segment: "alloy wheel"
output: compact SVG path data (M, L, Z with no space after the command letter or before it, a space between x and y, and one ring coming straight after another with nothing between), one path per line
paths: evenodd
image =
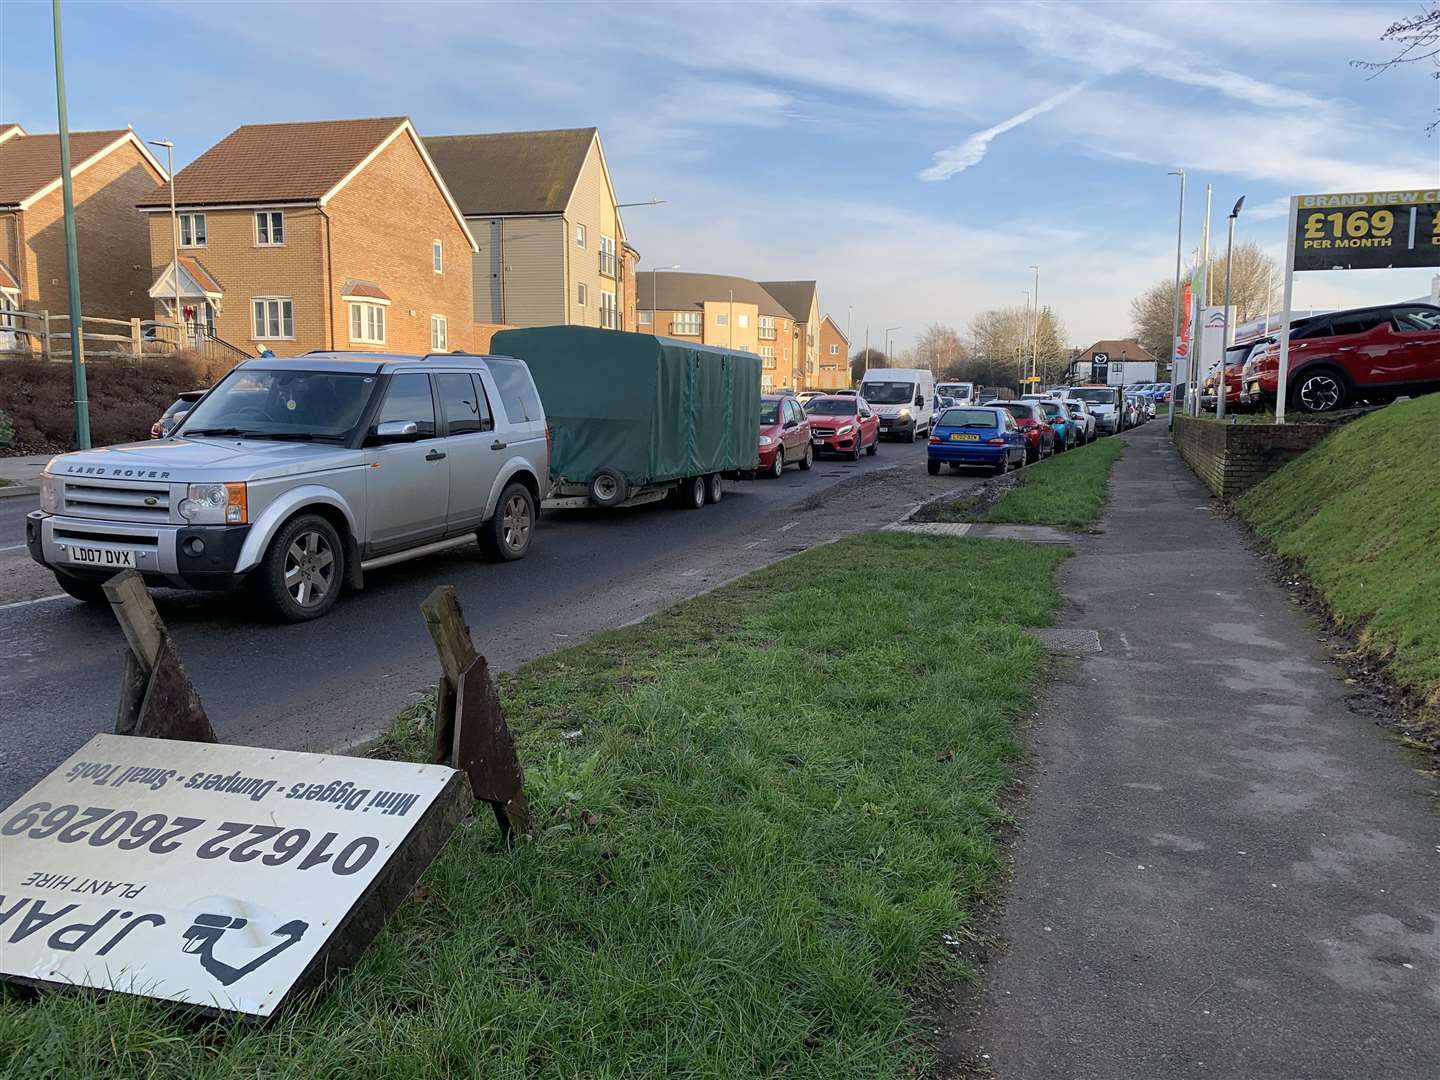
M1344 396L1343 388L1337 378L1327 373L1317 373L1306 378L1302 382L1297 395L1301 404L1307 411L1316 412L1327 411L1338 407Z
M304 609L311 609L322 605L335 586L335 558L328 539L317 530L306 530L296 535L286 552L283 575L285 588L297 605Z
M505 545L512 551L521 551L527 546L532 526L532 517L529 502L523 495L517 493L511 496L505 503L502 520L502 535Z

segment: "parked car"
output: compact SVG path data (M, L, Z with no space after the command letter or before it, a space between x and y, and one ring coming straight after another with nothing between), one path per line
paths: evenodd
M101 583L120 569L135 568L152 584L194 589L224 589L246 584L277 617L294 623L326 614L345 585L361 587L364 571L476 541L494 561L520 559L530 550L548 466L546 418L526 364L515 359L442 354L426 358L331 352L242 361L192 408L170 438L61 455L51 460L41 477L40 508L26 517L26 541L31 557L53 571L62 590L87 603L105 604Z
M206 390L181 392L175 401L164 411L159 419L150 427L150 438L155 439L167 437L185 416L194 403L204 396Z
M985 405L1007 409L1026 438L1026 464L1034 463L1055 453L1056 433L1038 402L1020 400L1016 401L988 401Z
M1270 339L1247 341L1233 344L1224 351L1226 403L1226 411L1238 412L1252 405L1243 393L1245 385L1243 371L1248 359ZM1201 408L1214 410L1218 401L1220 370L1217 364L1206 376L1201 385Z
M1076 421L1080 436L1079 441L1081 445L1091 442L1096 438L1097 432L1096 417L1090 412L1088 403L1084 400L1079 398L1060 398L1062 403Z
M879 440L879 421L863 398L856 396L827 396L813 397L805 409L810 422L812 446L816 455L831 453L850 457L854 461L859 461L862 452L873 456L877 453Z
M815 390L800 391L795 395L803 406L807 406L810 401L816 398L827 395L825 391Z
M1114 435L1124 428L1124 403L1123 392L1119 386L1097 385L1082 385L1068 388L1064 392L1067 399L1085 401L1088 410L1094 417L1096 433Z
M1061 401L1050 399L1043 399L1037 402L1055 432L1055 453L1063 452L1079 444L1081 435L1079 426Z
M927 470L930 475L938 475L943 464L949 464L956 473L963 467L986 467L1003 476L1012 467L1022 467L1026 460L1026 438L1009 410L1001 407L969 406L949 409L937 421L928 441L927 450Z
M881 434L912 442L929 431L933 423L935 393L933 375L928 369L887 368L866 371L862 379L860 394L879 418Z
M1287 384L1288 407L1307 412L1330 412L1358 401L1384 402L1405 394L1415 394L1440 389L1440 306L1407 303L1334 312L1299 321L1292 326ZM1242 374L1248 397L1266 406L1274 406L1278 388L1279 348L1277 340L1251 359Z
M763 395L760 400L759 435L759 472L778 479L788 464L795 463L802 470L810 470L813 464L814 454L810 422L796 397L786 395Z

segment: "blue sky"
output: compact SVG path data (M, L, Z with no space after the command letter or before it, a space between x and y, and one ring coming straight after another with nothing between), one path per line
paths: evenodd
M823 305L857 340L899 323L901 343L934 319L962 328L982 308L1020 302L1038 263L1042 301L1055 306L1077 344L1129 332L1129 298L1174 268L1176 165L1190 172L1185 247L1197 247L1205 183L1214 183L1216 237L1236 196L1248 196L1238 235L1283 254L1283 198L1291 193L1412 187L1440 182L1440 136L1426 137L1440 85L1419 67L1368 79L1348 61L1387 55L1377 38L1389 22L1419 8L1412 4L634 3L66 3L63 8L72 128L132 126L146 138L175 138L179 166L242 123L408 113L424 134L598 125L621 201L667 200L624 212L642 263L763 278L818 278ZM56 126L48 3L0 1L0 116L40 132ZM1419 296L1429 290L1429 271L1300 274L1297 307Z

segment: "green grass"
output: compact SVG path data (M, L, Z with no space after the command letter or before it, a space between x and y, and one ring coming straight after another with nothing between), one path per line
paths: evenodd
M1279 554L1295 559L1338 617L1359 630L1361 647L1387 664L1392 677L1440 710L1440 446L1440 393L1410 401L1396 403L1342 427L1320 445L1279 470L1236 501L1236 509Z
M1117 438L1109 437L1026 466L1019 475L1020 482L977 518L970 500L962 499L941 508L937 520L970 521L1047 525L1079 529L1093 525L1102 514L1110 469L1122 453L1123 445Z
M0 999L0 1074L39 1077L535 1078L770 1077L867 1080L911 1075L928 1061L916 998L962 970L940 935L965 930L974 901L992 891L1003 868L992 834L1002 815L997 798L1018 750L1015 727L1044 665L1043 649L1021 627L1049 622L1058 603L1053 547L872 533L807 553L645 621L534 663L501 682L541 839L505 853L487 810L461 832L353 971L271 1025L202 1024L156 1002L68 993ZM391 755L424 756L433 705L423 704L397 722L386 748Z

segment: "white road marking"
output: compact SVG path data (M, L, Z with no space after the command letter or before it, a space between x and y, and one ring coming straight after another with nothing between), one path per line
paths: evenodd
M0 553L25 549L28 546L25 544L18 544L4 547L0 547Z
M798 525L800 521L792 521L780 527L778 531L783 532L789 531Z
M69 598L67 594L61 593L28 600L21 601L4 604L0 604L0 611L59 600Z
M745 550L752 550L760 545L762 541L752 541L743 545Z

